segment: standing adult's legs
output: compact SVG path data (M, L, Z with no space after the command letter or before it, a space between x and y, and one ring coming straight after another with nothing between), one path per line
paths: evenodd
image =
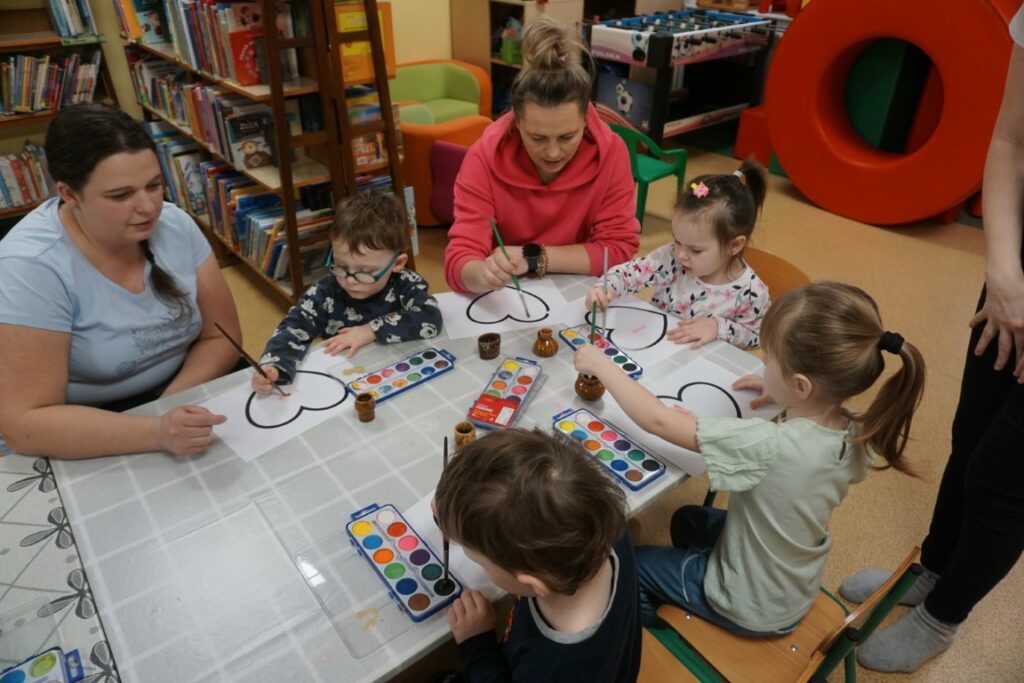
M940 574L931 592L913 611L891 627L876 634L858 652L858 660L866 667L884 671L913 671L947 648L973 607L1004 578L1024 551L1024 488L1020 485L1024 472L1024 457L1020 456L1024 439L1024 386L1018 384L1012 374L1012 364L1000 371L994 370L995 348L992 344L981 358L972 356L978 334L977 328L971 342L953 434L953 452L942 481L931 528L922 553L922 565Z

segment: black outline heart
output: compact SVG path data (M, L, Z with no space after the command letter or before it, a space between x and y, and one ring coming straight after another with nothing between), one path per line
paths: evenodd
M619 348L628 351L639 351L651 348L661 342L666 337L668 326L668 315L663 312L635 306L617 305L612 304L607 308L629 309L643 312L652 315L659 315L662 317L663 329L659 337L653 342L646 346L632 348L618 342L614 338L613 332L618 328L608 328L606 332L607 339ZM585 322L590 324L591 311L585 312Z
M549 315L551 310L549 305L541 298L537 295L525 290L521 290L524 295L533 297L543 305L546 311L543 317L535 319L524 320L513 315L509 314L499 320L485 321L477 320L471 313L473 306L481 299L493 294L493 292L486 292L473 299L468 305L466 309L466 315L469 320L480 325L492 325L500 323L510 319L521 323L531 323L540 322L546 319ZM504 288L516 291L514 287L506 285Z
M295 375L302 374L320 375L335 381L342 387L343 391L341 399L335 403L331 405L318 408L313 408L301 405L294 416L282 423L273 425L264 425L256 423L250 413L250 408L254 399L256 398L256 392L252 393L247 401L245 411L246 418L253 427L264 429L275 429L286 425L294 421L306 410L315 411L329 410L342 404L347 398L350 392L348 386L338 378L326 373L321 372L297 370Z
M725 389L718 385L711 382L703 381L690 382L682 386L677 392L676 396L658 395L657 398L662 399L676 400L680 403L684 403L682 396L683 392L690 387L698 385L703 385L712 387L722 392L729 400L732 404L736 412L736 417L741 418L743 417L741 408L735 398Z

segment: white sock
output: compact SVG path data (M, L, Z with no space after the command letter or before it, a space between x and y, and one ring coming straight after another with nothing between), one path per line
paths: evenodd
M875 633L857 649L857 661L864 667L883 672L900 672L907 673L915 671L929 660L945 651L953 643L961 625L940 621L929 613L921 603L892 626Z

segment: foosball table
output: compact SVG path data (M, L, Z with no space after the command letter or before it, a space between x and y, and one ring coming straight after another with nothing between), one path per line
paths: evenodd
M633 126L642 129L659 143L663 138L738 116L740 111L758 98L767 55L775 34L771 20L753 15L695 9L688 9L596 22L590 26L589 39L592 55L598 60L655 70L654 86L644 80L618 76L603 69L598 72L597 98ZM725 60L745 68L749 73L743 92L737 92L734 85L717 78L720 93L706 92L703 102L685 101L687 92L683 67L719 60Z

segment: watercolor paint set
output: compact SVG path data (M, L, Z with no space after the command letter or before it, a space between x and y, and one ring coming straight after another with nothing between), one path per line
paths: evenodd
M484 429L505 428L512 426L523 412L530 399L536 394L543 379L542 367L536 362L522 357L511 358L502 358L484 390L469 409L467 419L475 425Z
M667 467L650 452L632 440L620 429L586 409L569 409L556 414L553 419L553 431L557 434L577 442L615 477L631 490L639 490L665 473Z
M463 586L451 573L445 578L443 563L394 506L374 504L352 514L351 520L346 527L350 542L363 555L386 586L391 597L414 622L420 622L452 603L462 592Z
M455 365L455 356L446 350L435 348L427 348L399 361L355 379L347 385L355 394L368 393L373 396L378 404L412 389L453 370Z
M594 332L594 345L615 362L617 366L625 372L631 379L638 379L643 373L643 368L625 352L618 348L602 335L600 328ZM574 351L579 347L588 342L590 335L590 325L586 323L572 327L563 329L558 334Z
M34 655L15 666L0 672L0 683L74 683L83 678L84 674L78 650L72 650L65 654L60 647L55 647L41 653Z

